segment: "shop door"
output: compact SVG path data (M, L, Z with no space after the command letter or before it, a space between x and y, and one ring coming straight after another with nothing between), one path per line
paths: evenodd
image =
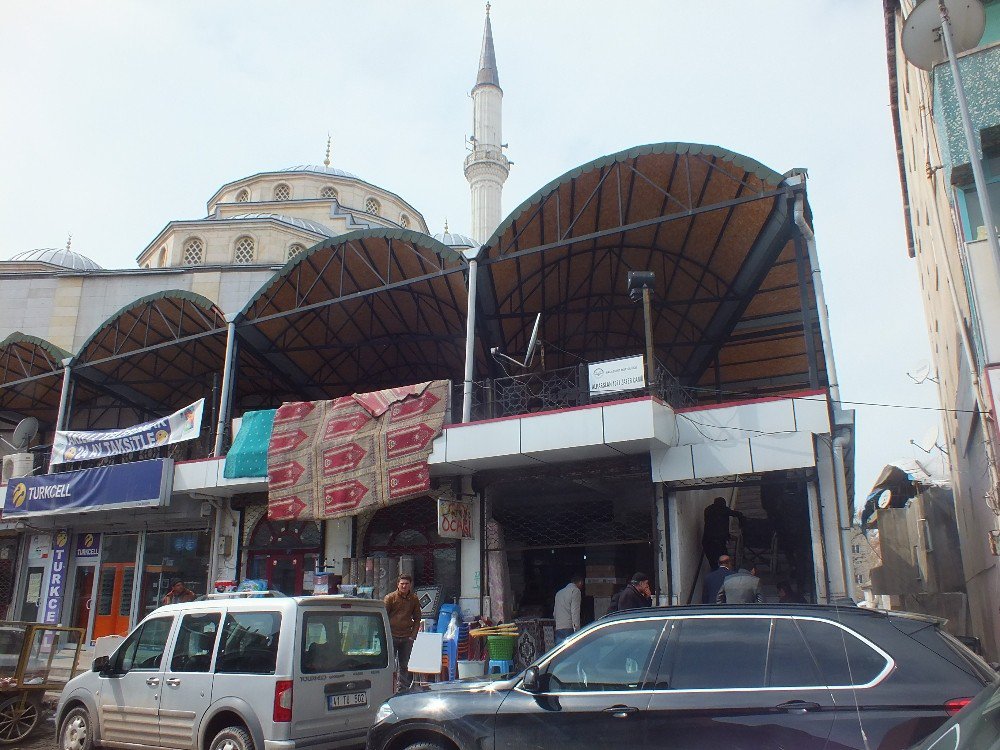
M268 590L276 590L288 595L302 595L302 588L304 556L301 552L291 554L276 554L268 556L267 565Z
M77 567L74 591L73 613L72 626L86 629L89 623L90 614L92 607L93 586L96 569L92 566Z
M133 563L103 563L100 568L98 583L97 610L95 614L93 639L108 635L127 635L129 630L135 567Z
M27 622L33 622L37 621L39 609L41 605L42 586L42 582L45 570L43 566L33 566L28 568L27 575L25 592L20 619Z

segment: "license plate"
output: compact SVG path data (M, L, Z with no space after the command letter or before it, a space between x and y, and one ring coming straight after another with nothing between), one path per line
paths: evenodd
M327 695L328 710L367 705L368 701L368 696L367 692L359 692L357 693L350 693L331 695Z

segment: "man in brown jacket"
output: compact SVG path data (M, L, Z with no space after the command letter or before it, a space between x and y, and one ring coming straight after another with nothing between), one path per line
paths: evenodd
M384 599L390 623L390 627L398 663L399 679L399 689L404 690L409 688L412 679L408 669L409 661L414 641L419 630L421 618L421 608L417 597L412 591L413 578L408 574L401 574L398 579L396 591L387 595Z

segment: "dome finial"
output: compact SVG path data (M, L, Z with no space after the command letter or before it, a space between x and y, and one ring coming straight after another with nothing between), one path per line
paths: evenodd
M329 132L328 135L326 149L326 153L324 162L324 166L328 167L330 166L331 138Z
M444 223L444 233L447 234L449 233L448 221L446 217Z
M486 5L486 10L487 16L489 15L491 6L490 2L487 2Z
M70 251L71 249L72 235L70 232L68 235L66 246L65 250Z

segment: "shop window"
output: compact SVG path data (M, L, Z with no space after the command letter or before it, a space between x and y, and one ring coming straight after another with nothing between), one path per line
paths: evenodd
M205 531L180 531L176 532L147 532L140 590L141 617L160 606L173 581L181 580L188 589L199 595L206 594L210 548L210 535Z

